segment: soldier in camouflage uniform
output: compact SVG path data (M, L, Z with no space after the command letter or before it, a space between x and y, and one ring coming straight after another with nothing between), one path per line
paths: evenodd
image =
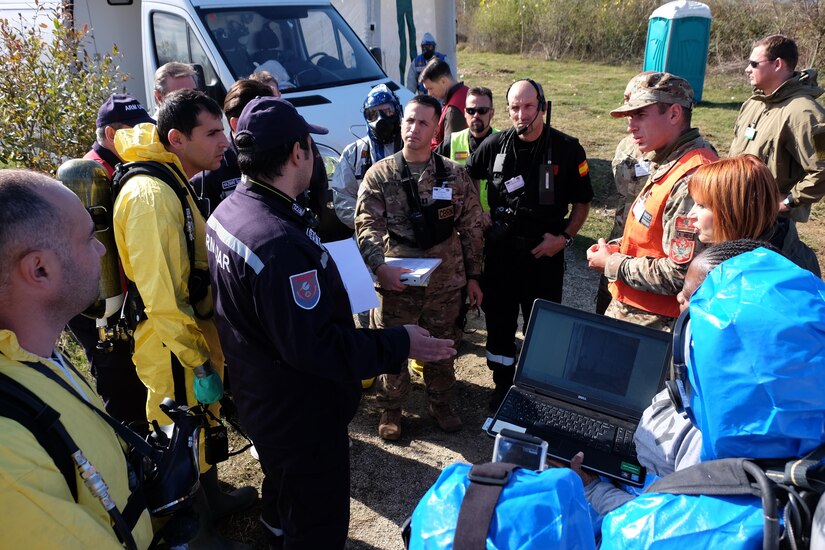
M462 291L465 287L471 305L480 305L482 295L477 279L481 271L482 247L481 209L477 190L464 170L454 163L430 151L429 145L440 115L440 104L432 96L413 97L405 108L401 133L404 143L403 150L374 164L366 173L359 190L356 205L355 230L359 247L365 262L378 278L380 307L374 319L380 329L414 322L430 331L433 336L458 341L462 332L457 323L463 303ZM424 379L431 413L444 431L457 431L463 424L451 407L452 390L455 384L454 359L424 364ZM410 390L409 370L402 368L399 375L381 375L378 385L378 401L383 410L379 424L379 436L385 439L396 440L401 436L401 408ZM389 257L408 258L421 257L440 258L442 262L431 275L428 286L406 286L400 279L407 269L389 265L384 261Z
M680 313L676 296L682 287L688 266L700 245L687 215L693 205L687 189L687 181L695 168L719 159L714 149L695 128L690 127L694 93L686 80L668 73L648 72L636 76L628 85L623 105L611 112L611 117L627 117L629 131L635 144L643 154L640 161L647 162L648 180L630 208L620 244L607 243L603 238L587 252L589 266L605 275L610 282L609 288L613 299L604 314L609 316L668 331Z
M612 163L612 168L618 201L615 211L613 228L609 237L609 242L622 237L627 216L639 193L647 181L649 173L649 161L645 160L632 135L627 135L618 145ZM608 286L609 282L603 274L600 278L599 287L596 298L596 312L603 314L612 299Z

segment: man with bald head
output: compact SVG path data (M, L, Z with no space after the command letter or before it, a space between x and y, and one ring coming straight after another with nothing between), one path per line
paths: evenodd
M482 283L488 338L486 346L488 366L493 372L495 389L489 404L492 410L497 408L514 379L516 350L515 336L520 308L525 324L529 318L532 304L537 297L561 303L564 268L564 252L586 220L593 195L586 156L577 139L557 131L544 121L548 107L541 85L530 79L522 79L512 84L506 93L509 115L514 127L488 137L473 153L466 166L471 177L476 180L488 179L488 199L492 223L485 235L485 264Z
M26 390L59 413L59 422L89 462L102 477L114 505L123 512L130 494L126 459L116 434L89 406L104 411L104 403L55 347L66 322L97 300L101 257L106 250L96 238L92 220L74 193L48 176L25 170L4 169L0 171L0 382L4 389L16 383L23 387L14 393L3 392L0 419L0 483L4 489L0 493L0 530L8 547L53 548L57 547L112 548L121 546L106 509L87 488L78 472L72 472L74 479L65 477L41 442L57 453L42 429L31 433L22 418L15 418L9 410ZM135 548L148 548L153 534L148 514L144 509L131 532ZM76 498L71 494L68 479L76 486Z

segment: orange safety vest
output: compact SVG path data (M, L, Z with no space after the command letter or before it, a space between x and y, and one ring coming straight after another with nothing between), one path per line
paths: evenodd
M652 216L648 226L644 224L632 213L628 216L619 252L632 257L645 257L662 258L666 256L662 246L663 232L663 215L666 204L675 183L700 166L718 160L718 156L710 149L700 148L689 151L683 155L664 177L654 182L649 182L638 196L643 197L647 195L644 201L645 211ZM675 318L679 316L679 306L675 295L658 294L636 289L617 279L609 284L609 288L613 298L621 302L654 314Z

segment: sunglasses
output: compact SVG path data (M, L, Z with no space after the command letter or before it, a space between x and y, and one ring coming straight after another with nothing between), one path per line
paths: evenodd
M491 111L491 107L481 107L475 108L469 107L465 108L465 112L473 117L477 113L480 115L485 115Z
M751 68L757 68L761 63L766 62L772 62L776 60L774 59L764 59L766 60L757 61L751 60L747 61Z

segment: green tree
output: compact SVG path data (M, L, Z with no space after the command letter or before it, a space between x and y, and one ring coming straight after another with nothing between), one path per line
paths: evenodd
M89 54L86 47L90 44L89 28L75 29L71 21L70 12L65 6L46 8L40 0L34 0L36 18L19 16L14 19L0 19L0 110L3 114L0 132L0 163L15 165L53 174L63 160L82 156L94 140L96 112L110 94L122 88L124 77L117 64L118 53L115 45L105 55Z

